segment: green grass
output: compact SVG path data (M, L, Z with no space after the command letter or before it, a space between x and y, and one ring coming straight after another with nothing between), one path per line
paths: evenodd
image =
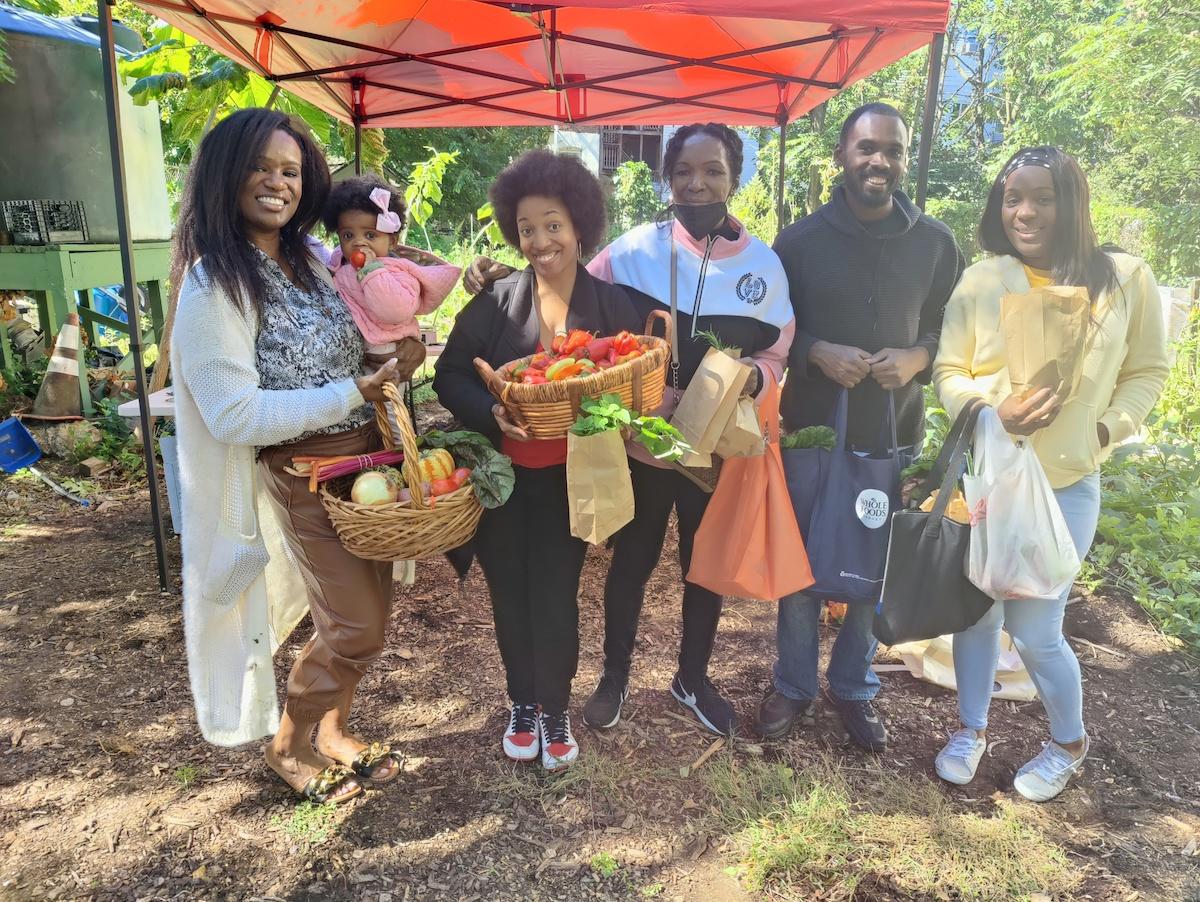
M593 855L590 861L590 867L592 871L602 878L606 879L611 877L619 871L619 864L613 856L606 851L601 851Z
M190 787L196 783L203 774L203 769L193 765L182 765L176 769L173 776L177 783L185 789Z
M272 818L272 824L281 828L290 837L306 845L316 845L325 841L336 829L335 815L336 807L335 803L329 802L320 805L310 801L303 801L298 804L291 814L286 819L277 815Z
M987 815L958 811L930 781L880 772L852 773L827 760L797 772L787 765L725 755L708 770L705 778L720 809L722 825L733 834L740 853L737 873L747 890L806 898L818 895L845 898L880 887L918 898L943 897L950 888L962 899L1018 899L1035 892L1066 893L1076 882L1065 854L1020 808L1004 802Z

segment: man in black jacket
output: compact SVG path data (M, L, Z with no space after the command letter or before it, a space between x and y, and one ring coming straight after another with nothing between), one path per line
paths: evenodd
M885 424L888 390L894 393L901 460L906 464L922 438L924 412L921 383L927 383L940 332L943 309L964 268L964 260L948 227L921 212L898 187L907 171L908 129L899 112L888 104L871 103L852 111L843 125L834 157L843 173L843 184L834 189L830 202L780 233L774 247L787 273L797 325L781 404L785 430L829 423L840 388L850 389L847 440L852 451L876 450ZM760 706L755 726L764 737L784 736L816 697L821 599L797 593L780 601L774 688ZM839 632L828 673L828 697L840 713L851 737L866 749L883 751L888 733L871 702L880 685L870 666L877 645L871 631L873 608L868 604L853 604Z

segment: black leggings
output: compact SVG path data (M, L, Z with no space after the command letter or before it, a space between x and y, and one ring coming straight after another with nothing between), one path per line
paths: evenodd
M722 607L722 596L686 581L695 534L711 496L678 471L654 467L630 458L635 501L635 518L615 536L612 561L605 585L605 671L623 682L628 678L638 622L644 599L646 584L660 558L672 506L677 511L680 567L685 578L682 609L683 630L678 664L685 686L694 687L706 675Z
M567 707L578 660L578 587L587 545L570 534L564 465L535 469L515 467L515 488L508 502L500 508L484 511L475 540L476 553L489 586L498 645L506 671L508 693L513 703L539 703L547 713L562 713Z

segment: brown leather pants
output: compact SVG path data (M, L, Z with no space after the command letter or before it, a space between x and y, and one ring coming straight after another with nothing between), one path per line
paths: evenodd
M342 546L316 493L309 492L307 480L289 475L283 470L297 454L326 457L372 452L383 447L373 422L355 431L315 436L296 443L263 449L259 459L260 475L266 485L278 519L307 584L310 610L316 633L300 652L288 678L286 712L294 719L311 723L349 698L366 670L381 655L392 596L392 563L363 560L351 554Z

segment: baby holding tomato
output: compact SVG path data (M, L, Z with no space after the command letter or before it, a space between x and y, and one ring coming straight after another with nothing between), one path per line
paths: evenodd
M454 287L462 270L432 254L398 243L406 212L401 194L374 174L349 178L335 185L324 208L323 222L327 230L338 238L339 248L333 252L329 264L339 294L346 304L366 343L364 367L371 372L395 356L398 362L397 375L403 382L424 362L426 354L416 317L434 311Z

